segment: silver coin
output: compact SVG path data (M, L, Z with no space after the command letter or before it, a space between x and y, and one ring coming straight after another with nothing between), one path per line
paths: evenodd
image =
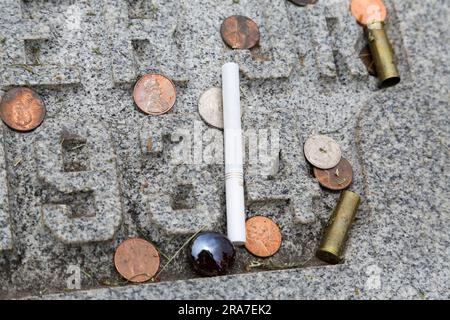
M327 136L321 135L316 135L308 138L304 146L304 153L307 160L314 166L321 169L329 169L334 167L340 162L342 154L339 146L337 142L331 138Z
M222 130L224 126L223 119L222 89L214 87L204 92L201 96L199 100L198 106L198 110L201 117L206 123Z

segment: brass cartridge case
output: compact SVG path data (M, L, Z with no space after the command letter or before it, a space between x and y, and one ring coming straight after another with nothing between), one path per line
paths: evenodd
M348 191L344 191L341 195L338 203L331 216L325 231L319 248L316 253L316 256L321 260L333 264L339 263L342 259L341 257L345 243L359 205L360 203L360 197L355 193Z
M390 42L387 36L384 26L384 22L375 22L367 25L365 29L377 73L382 87L387 87L395 85L399 83L401 79L396 65L394 53Z

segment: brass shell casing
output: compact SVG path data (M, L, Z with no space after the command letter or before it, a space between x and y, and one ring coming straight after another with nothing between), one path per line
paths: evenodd
M395 56L390 42L387 36L384 26L384 22L375 22L367 25L365 29L377 73L382 86L387 87L395 85L399 83L401 79L395 61Z
M348 233L351 227L358 208L360 203L360 197L355 193L348 191L344 191L341 196L337 205L328 223L319 248L316 253L316 256L321 260L333 264L339 263L342 259L341 255L347 239Z

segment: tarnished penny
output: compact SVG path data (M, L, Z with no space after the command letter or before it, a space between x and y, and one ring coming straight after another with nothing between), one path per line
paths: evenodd
M345 158L341 158L341 160L338 165L330 169L322 170L324 169L314 168L313 171L315 177L322 186L331 190L342 190L348 187L352 183L353 173L352 166Z
M278 251L281 246L282 238L280 230L277 224L270 219L262 216L254 216L246 221L246 241L245 246L248 251L254 255L260 257L268 257L274 255Z
M114 258L115 266L118 272L127 280L133 282L140 283L148 281L154 277L158 270L160 265L160 257L158 252L154 246L146 240L138 238L132 238L122 242L116 250Z
M36 92L29 88L21 87L10 89L3 97L0 103L0 116L5 123L6 124L13 129L18 131L25 132L30 131L38 127L44 119L46 112L43 102Z
M217 128L223 129L224 125L223 120L222 90L219 88L213 87L204 92L201 96L199 100L198 106L198 110L201 117L206 123Z
M291 2L299 6L305 6L309 4L314 4L318 1L316 0L288 0Z
M304 145L304 153L307 160L315 167L322 169L329 169L334 167L338 164L341 159L341 151L339 146L336 141L331 138L327 136L321 135L316 135L308 138Z
M254 21L247 17L239 15L235 15L229 17L223 21L221 28L221 34L222 38L226 44L230 47L234 49L249 49L253 47L259 43L260 36L259 27Z
M350 8L353 15L360 24L365 25L369 24L373 22L380 22L386 19L387 12L386 8L384 4L381 0L352 0Z
M176 98L176 89L172 81L163 75L155 74L146 74L139 79L135 85L133 94L134 100L139 109L145 113L151 115L161 115L171 110L174 105Z

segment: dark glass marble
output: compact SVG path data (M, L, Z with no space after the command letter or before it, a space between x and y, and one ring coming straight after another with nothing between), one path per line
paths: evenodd
M202 232L192 240L189 256L194 269L198 274L205 276L225 275L231 268L235 259L235 250L233 245L228 238L221 234L216 232Z

